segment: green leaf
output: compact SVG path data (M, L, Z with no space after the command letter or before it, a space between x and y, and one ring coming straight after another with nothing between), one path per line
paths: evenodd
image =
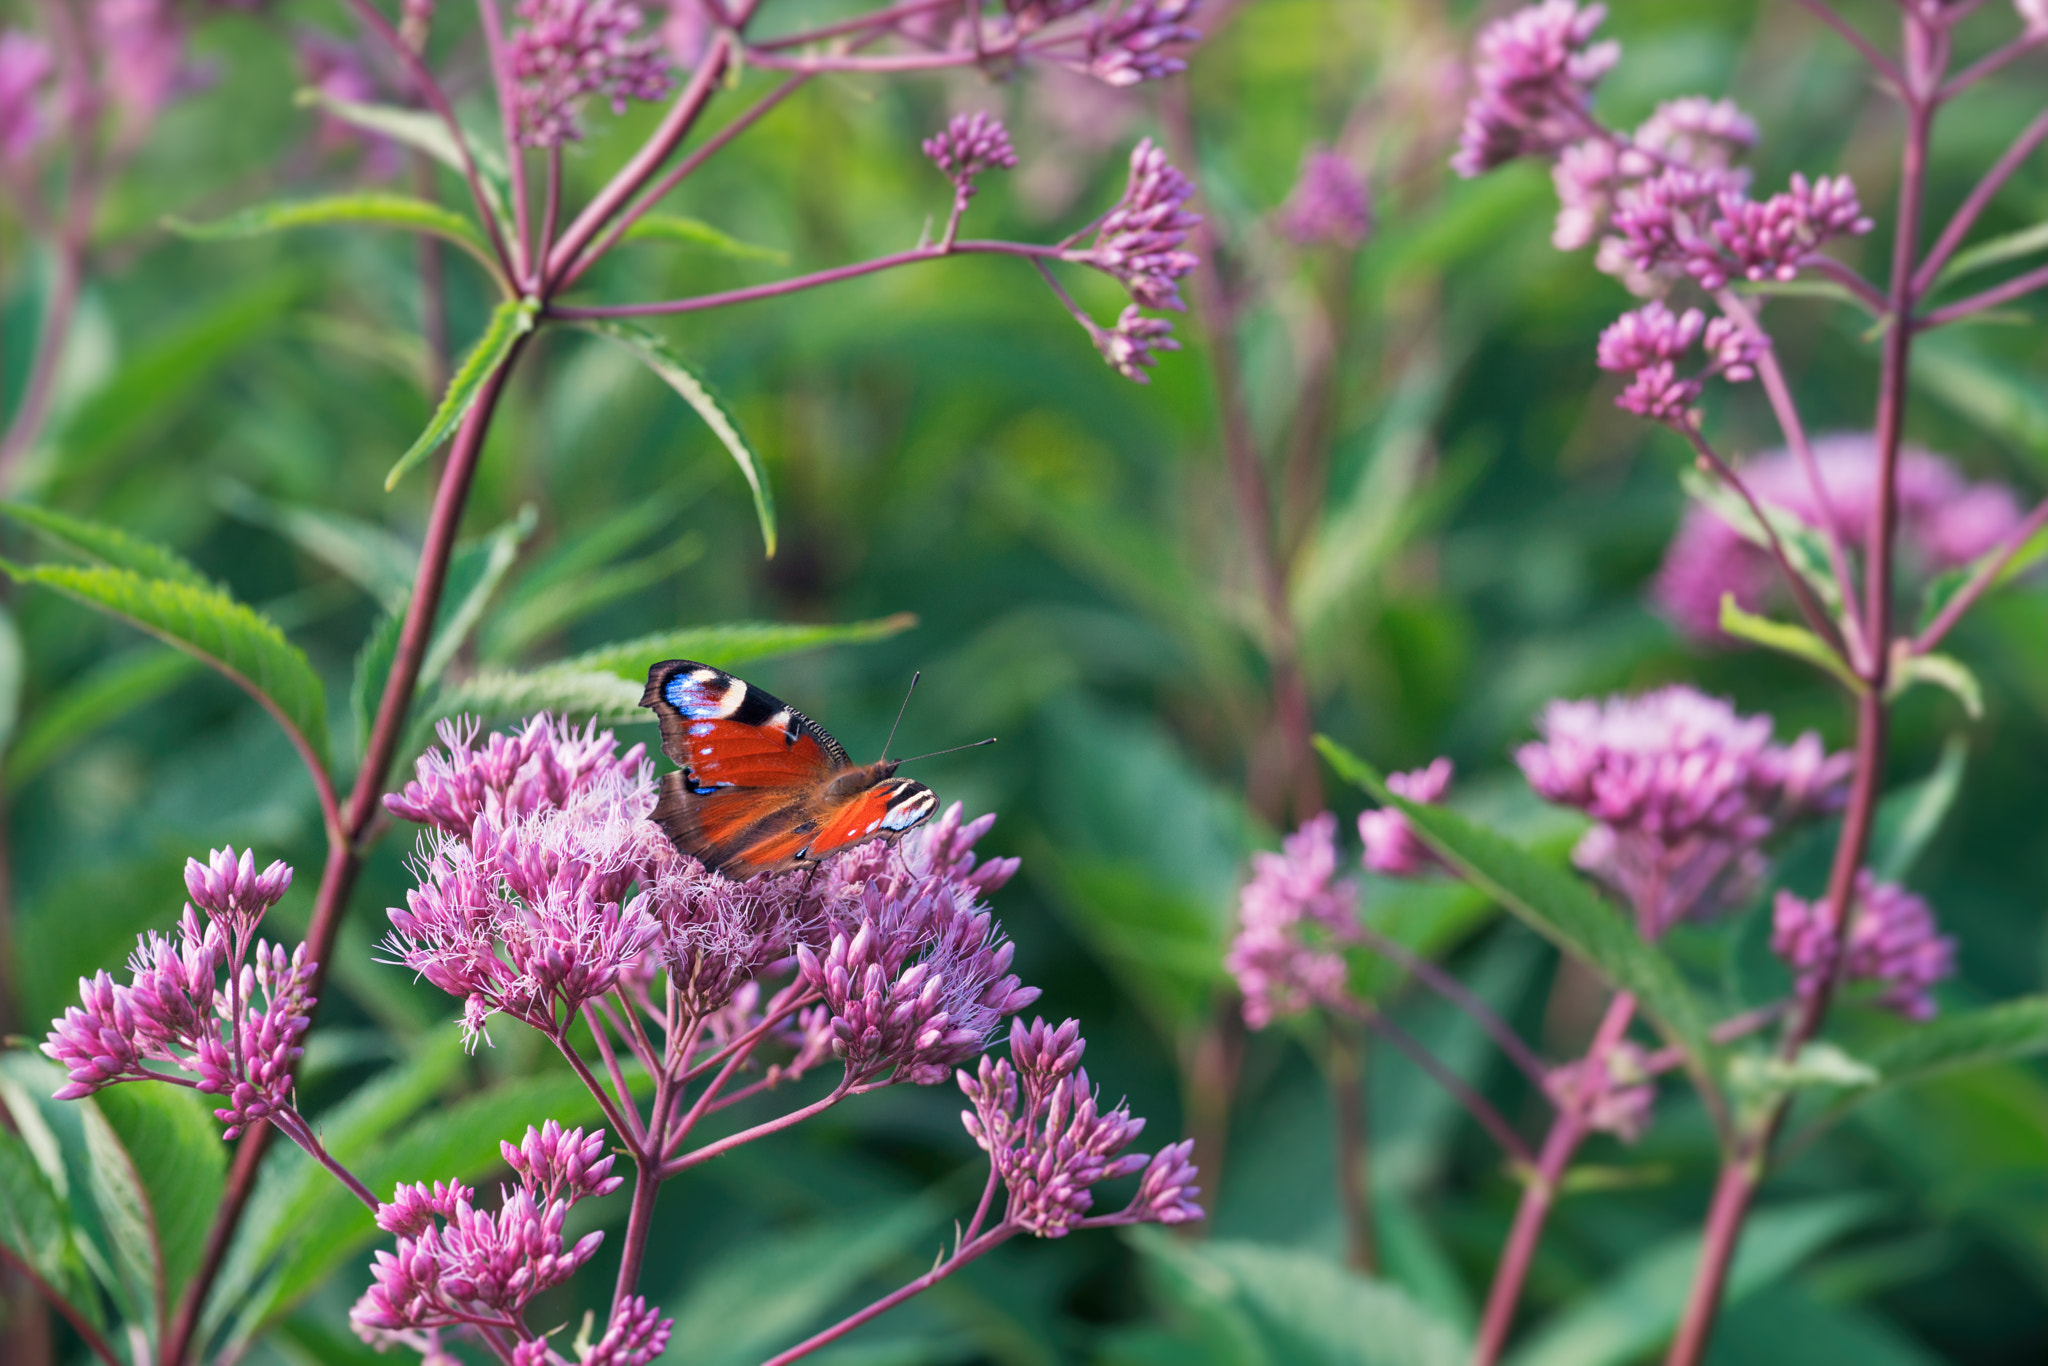
M1789 1061L1762 1049L1743 1050L1730 1059L1725 1072L1741 1113L1758 1118L1788 1095L1801 1090L1823 1089L1827 1090L1860 1089L1876 1086L1882 1074L1868 1063L1854 1058L1832 1043L1816 1041L1805 1044L1796 1057Z
M220 590L144 577L126 569L41 566L23 567L0 561L0 568L18 582L42 584L127 621L211 666L256 698L307 748L315 761L325 763L327 739L324 689L303 652L289 642L273 622Z
M0 513L62 548L109 567L128 570L147 578L165 580L201 588L214 588L213 582L192 564L172 550L134 536L118 528L28 504L9 502L0 504Z
M173 1301L196 1268L222 1192L229 1148L206 1100L196 1092L167 1084L135 1083L109 1088L97 1094L95 1103L130 1158L151 1211L161 1254L167 1292Z
M1060 849L1049 841L1031 849L1028 863L1036 876L1050 881L1057 907L1134 1002L1145 1011L1163 1039L1181 1038L1209 1009L1222 976L1218 928L1210 909L1184 889L1162 881L1133 860L1098 857Z
M1238 1320L1225 1332L1240 1338L1239 1351L1224 1358L1300 1366L1459 1366L1470 1350L1459 1334L1421 1308L1399 1287L1356 1274L1324 1255L1298 1249L1243 1242L1190 1243L1147 1229L1133 1231L1129 1239L1183 1301L1208 1300L1207 1314L1222 1310Z
M1913 383L1977 426L2039 456L2048 453L2048 398L2033 371L2018 368L1951 328L1916 337L1911 375Z
M1937 276L1936 289L1968 274L2048 250L2048 221L1989 239L1956 253Z
M305 200L281 201L248 207L225 218L205 223L195 223L172 216L163 219L163 227L184 237L203 241L242 240L294 228L346 224L390 228L425 233L448 241L471 253L496 276L499 267L486 240L469 220L433 202L408 195L371 191Z
M466 149L477 168L485 197L499 222L507 221L508 215L500 190L510 173L502 157L488 144L464 133L460 145L446 123L433 112L344 99L314 87L300 90L295 101L303 106L314 106L354 126L420 151L459 175L463 172L462 151Z
M1894 659L1886 691L1888 698L1896 698L1916 684L1927 683L1944 688L1957 697L1970 721L1982 720L1984 711L1982 686L1972 670L1953 656L1938 653L1910 654L1900 651Z
M608 673L643 684L652 664L676 657L709 663L731 670L762 660L833 645L866 643L890 638L918 625L918 618L912 613L897 613L887 617L852 623L818 625L748 622L678 628L592 649L563 662L565 667L583 671Z
M23 1137L0 1126L0 1246L4 1246L36 1272L39 1277L93 1324L101 1320L99 1296L75 1242L74 1233L65 1205Z
M1829 610L1840 613L1843 600L1842 586L1836 581L1824 534L1780 507L1760 501L1764 516L1791 564ZM1744 539L1764 550L1770 550L1771 538L1742 495L1715 476L1689 465L1680 471L1680 480L1686 492Z
M1574 876L1543 862L1520 846L1442 807L1412 802L1389 791L1378 771L1324 735L1317 737L1315 744L1339 775L1406 815L1420 837L1452 867L1559 946L1597 968L1615 988L1634 992L1644 1010L1697 1062L1707 1057L1703 1012L1666 955L1644 941L1631 924Z
M452 376L447 389L424 431L387 474L385 487L392 490L410 469L427 458L454 430L473 407L485 383L505 364L520 341L534 329L538 306L534 300L522 298L503 301L495 308L484 332Z
M523 506L516 517L458 553L444 587L443 608L418 679L420 686L431 685L439 679L475 629L491 599L517 557L519 547L530 536L538 521L538 512L531 504Z
M76 1102L80 1109L87 1155L89 1190L106 1232L115 1280L110 1286L126 1320L132 1324L149 1324L161 1331L156 1309L165 1302L162 1251L149 1202L134 1160L94 1099L87 1099Z
M387 611L401 611L410 594L419 556L417 548L377 524L326 509L281 503L236 483L223 480L216 488L216 498L223 508L236 517L273 530L358 585Z
M22 641L12 612L0 605L0 752L4 752L12 740L20 717L20 707L25 675L25 661Z
M5 781L9 787L20 787L81 739L162 695L198 667L193 657L182 652L149 645L108 658L43 701L31 714L6 760Z
M1880 807L1872 843L1874 854L1870 861L1873 873L1880 881L1903 882L1941 825L1960 792L1968 756L1968 743L1960 736L1950 736L1933 772L1923 779L1888 795Z
M1957 1070L2048 1053L2048 995L2031 995L1974 1010L1952 1012L1904 1031L1887 1043L1869 1051L1868 1062L1881 1073L1883 1087L1908 1085Z
M1664 1342L1675 1328L1696 1264L1700 1239L1697 1230L1688 1229L1646 1249L1632 1252L1616 1275L1545 1322L1509 1360L1509 1366L1620 1366L1640 1359ZM1748 1220L1730 1274L1724 1302L1730 1306L1765 1288L1783 1281L1823 1247L1880 1213L1883 1202L1858 1196L1817 1199L1755 1211Z
M1737 286L1738 291L1748 295L1823 299L1847 305L1866 313L1870 312L1870 306L1853 291L1839 282L1816 278L1806 278L1789 281L1742 281Z
M652 713L638 707L645 683L627 682L614 673L594 671L558 664L527 671L485 669L440 690L420 719L424 721L471 713L484 718L523 717L545 709L578 721L592 717L605 726L653 721Z
M705 542L693 532L676 539L658 551L578 577L558 582L504 606L495 616L479 651L487 658L502 659L515 655L525 646L553 634L630 595L662 583L704 555Z
M746 1366L798 1341L851 1292L911 1253L914 1246L941 1226L945 1211L927 1196L854 1213L788 1233L773 1234L722 1252L710 1269L690 1285L686 1295L666 1309L674 1318L673 1341L688 1345L689 1360L697 1366Z
M350 697L351 709L356 728L355 742L359 750L367 745L374 719L381 704L403 626L403 609L379 617L358 653L354 664Z
M735 259L786 264L790 258L787 251L740 240L698 219L678 215L651 213L639 218L622 237L623 242L659 241L679 243Z
M1724 593L1721 604L1720 627L1730 636L1757 644L1812 664L1834 677L1853 692L1861 691L1864 685L1829 645L1805 627L1776 621L1746 611L1739 606L1733 593Z
M582 324L589 330L624 346L673 389L693 408L731 455L750 486L767 555L772 558L776 547L776 530L772 496L762 465L725 405L706 379L661 337L638 326L615 320L594 320Z

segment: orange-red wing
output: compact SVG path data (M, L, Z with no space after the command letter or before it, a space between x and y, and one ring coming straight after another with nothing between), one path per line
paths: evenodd
M708 868L740 881L763 872L785 871L796 866L816 827L807 817L809 790L783 789L714 788L707 792L696 792L682 771L662 775L659 800L652 817L679 850L700 860Z
M818 818L819 833L811 840L802 857L815 861L852 845L875 839L897 839L930 816L936 807L936 796L927 786L909 779L892 777L883 780L857 794L827 807Z
M773 696L713 667L688 661L669 661L653 666L641 704L655 710L660 724L664 752L689 775L691 788L700 796L722 788L787 788L817 785L850 764L841 746L810 719Z

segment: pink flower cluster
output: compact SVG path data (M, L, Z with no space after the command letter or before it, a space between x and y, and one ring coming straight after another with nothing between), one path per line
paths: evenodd
M465 1325L510 1333L520 1341L528 1362L558 1361L524 1324L523 1312L534 1296L565 1281L594 1254L604 1235L596 1230L569 1244L563 1234L567 1213L577 1202L610 1194L623 1179L609 1174L615 1159L606 1153L604 1131L565 1130L551 1120L540 1129L529 1128L521 1144L500 1144L518 1184L501 1190L497 1211L478 1210L473 1190L457 1182L401 1185L375 1215L379 1227L397 1237L395 1250L375 1254L371 1285L351 1312L352 1327L369 1343L385 1347L420 1332ZM670 1325L636 1298L623 1306L592 1360L643 1366L665 1347Z
M1122 310L1113 328L1095 330L1094 339L1105 360L1125 378L1140 384L1149 383L1148 369L1156 363L1156 352L1181 350L1179 341L1172 334L1171 320L1146 315L1136 304L1129 304Z
M1924 899L1894 884L1878 882L1867 870L1857 874L1846 948L1841 947L1840 932L1829 924L1825 902L1809 902L1781 889L1774 904L1772 950L1793 970L1797 993L1807 998L1819 991L1832 969L1842 981L1875 983L1879 988L1877 1003L1911 1020L1931 1019L1937 1011L1931 988L1954 974L1955 940L1939 934L1934 915Z
M1164 151L1147 138L1132 150L1128 182L1121 200L1099 224L1093 244L1079 259L1120 279L1138 304L1153 310L1184 310L1176 283L1195 269L1199 259L1185 248L1188 233L1200 220L1184 207L1193 194L1193 184L1167 161Z
M1275 219L1281 235L1299 246L1329 245L1355 251L1373 231L1373 212L1369 185L1349 158L1327 147L1311 147L1305 154L1297 181Z
M1463 177L1474 177L1520 156L1551 154L1584 137L1592 128L1590 109L1592 89L1620 57L1619 44L1591 40L1606 13L1603 5L1578 6L1574 0L1544 0L1487 25L1478 35L1473 74L1475 89L1468 106L1453 168Z
M290 886L292 869L278 861L259 873L249 852L214 850L207 865L189 859L185 875L188 890L205 919L188 903L174 935L145 933L129 962L130 982L122 986L104 971L80 982L81 1003L55 1022L41 1050L69 1073L57 1099L77 1099L113 1083L146 1079L180 1081L226 1102L214 1111L231 1140L246 1127L289 1107L293 1077L314 1002L310 992L316 966L305 959L303 945L289 956L281 946L252 940L257 924ZM169 1064L194 1080L148 1068L151 1061Z
M1392 877L1412 877L1443 866L1439 858L1421 842L1406 814L1394 807L1367 810L1358 817L1358 829L1364 849L1362 863L1367 870ZM1434 803L1440 801L1452 781L1455 769L1449 757L1439 757L1423 769L1389 775L1386 783L1390 791L1415 803Z
M1760 202L1749 198L1740 178L1727 171L1670 164L1651 177L1615 190L1612 220L1620 262L1642 276L1667 279L1691 277L1705 290L1718 290L1733 279L1786 282L1797 278L1807 260L1834 237L1868 233L1873 223L1862 212L1854 186L1845 175L1810 180L1795 171L1788 189Z
M946 128L923 143L923 151L953 183L956 191L956 211L963 210L975 192L975 178L980 172L993 168L1013 169L1018 161L1005 126L998 117L980 111L953 115Z
M513 83L518 141L529 147L556 147L583 136L577 109L585 98L595 94L608 100L615 115L625 112L627 99L658 100L671 87L667 53L659 36L643 33L644 15L630 0L519 0L515 12L522 22L510 35L506 61Z
M1340 996L1348 976L1340 948L1356 937L1357 891L1353 883L1337 880L1336 816L1326 811L1311 818L1284 840L1281 854L1258 852L1252 855L1253 874L1241 892L1237 932L1225 958L1225 967L1238 981L1246 1023L1256 1029Z
M1693 405L1702 392L1704 379L1717 375L1735 382L1754 378L1756 363L1770 344L1765 336L1722 315L1709 320L1698 308L1675 313L1658 300L1623 315L1603 331L1598 343L1597 362L1602 369L1632 375L1629 383L1617 397L1615 405L1644 417L1681 427L1694 423ZM1677 365L1702 340L1709 361L1705 369L1693 375L1679 375Z
M1633 908L1642 935L1655 940L1683 918L1706 916L1739 903L1756 890L1766 867L1762 846L1789 821L1838 808L1852 763L1846 754L1829 755L1811 731L1787 746L1773 744L1770 717L1740 717L1729 704L1680 685L1640 695L1550 703L1537 722L1542 738L1517 750L1516 759L1535 792L1545 800L1581 809L1595 820L1573 853L1577 865L1612 888Z
M983 901L1017 871L1016 859L977 860L973 850L994 816L964 822L958 804L896 846L876 844L849 851L819 871L733 882L680 855L647 818L656 800L651 768L640 745L620 754L613 734L542 715L513 735L493 734L479 744L472 726L443 724L444 747L419 759L414 781L385 800L393 812L432 824L405 908L390 911L392 957L465 1002L463 1026L474 1041L492 1014L504 1013L556 1037L583 1004L618 989L644 999L658 970L712 1031L739 1034L759 1021L761 975L792 965L824 1001L788 1034L799 1072L829 1050L861 1085L898 1080L932 1084L979 1051L1000 1020L1037 999L1008 969L1013 951Z
M1190 1140L1169 1145L1152 1156L1125 1152L1146 1124L1123 1105L1104 1111L1080 1063L1085 1047L1076 1021L1068 1020L1055 1030L1039 1019L1027 1027L1018 1019L1012 1023L1009 1060L982 1057L976 1076L960 1070L956 1080L974 1108L961 1115L968 1132L986 1152L1007 1193L1006 1222L1040 1237L1061 1237L1075 1228L1152 1222L1175 1224L1201 1218ZM1096 1184L1143 1171L1139 1190L1128 1206L1115 1214L1090 1217Z
M1909 446L1900 455L1897 483L1898 531L1901 544L1921 574L1934 574L1965 564L1994 548L2018 526L2022 513L2012 491L2002 483L1971 483L1944 458ZM1651 596L1665 614L1687 634L1704 641L1726 641L1719 624L1722 598L1732 594L1738 605L1751 612L1762 611L1779 579L1767 551L1750 543L1708 507L1696 504L1687 510L1654 581ZM1851 545L1863 541L1874 504L1878 466L1874 439L1865 432L1820 437L1811 444L1825 498L1818 497L1805 470L1790 452L1778 449L1743 466L1743 481L1760 502L1782 510L1815 529L1829 528Z

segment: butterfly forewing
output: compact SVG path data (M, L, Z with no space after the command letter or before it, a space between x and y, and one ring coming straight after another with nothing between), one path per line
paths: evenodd
M837 741L799 711L723 671L690 661L669 661L652 667L642 704L656 711L666 753L682 770L664 776L654 818L677 847L712 869L738 879L790 869L867 840L897 838L930 816L937 798L921 784L893 777L893 765L883 763L856 770Z

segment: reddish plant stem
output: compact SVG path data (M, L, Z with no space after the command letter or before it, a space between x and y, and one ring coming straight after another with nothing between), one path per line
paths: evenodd
M1872 647L1865 688L1856 698L1856 771L1824 901L1832 934L1831 960L1817 990L1799 1004L1781 1042L1780 1056L1790 1060L1816 1035L1826 1017L1850 928L1856 877L1864 865L1881 793L1889 723L1885 691L1891 661L1893 569L1897 474L1914 329L1916 258L1935 100L1948 54L1946 32L1908 7L1904 17L1905 78L1898 92L1906 118L1891 275L1889 316L1878 393L1876 434L1880 467L1866 550L1864 621ZM1749 1209L1769 1163L1772 1147L1790 1102L1783 1097L1772 1104L1749 1133L1738 1135L1720 1173L1703 1233L1700 1260L1665 1366L1698 1366L1708 1346Z
M786 1366L830 1344L865 1323L932 1286L1013 1236L1018 1230L1005 1222L963 1245L924 1275L797 1345L769 1359L762 1366Z
M842 21L750 44L750 51L761 52L779 51L892 24L928 11L954 5L958 0L905 0L905 2Z
M844 1079L827 1095L801 1108L691 1151L661 1164L658 1170L659 1178L665 1179L733 1149L793 1126L824 1111L844 1098L851 1089L850 1077Z
M1217 393L1225 457L1242 532L1264 610L1275 720L1287 757L1286 787L1298 820L1320 812L1324 806L1318 762L1313 745L1312 706L1300 665L1296 632L1286 586L1286 570L1279 560L1271 492L1250 418L1236 348L1236 311L1217 259L1219 244L1211 212L1203 214L1192 231L1198 262L1191 283L1207 336L1207 352ZM1179 164L1200 184L1197 139L1184 85L1174 81L1161 94L1161 111Z
M1535 1159L1522 1139L1490 1103L1415 1038L1371 1006L1344 996L1324 1004L1333 1011L1364 1025L1390 1042L1447 1091L1517 1164L1525 1167L1533 1165Z
M1473 1366L1490 1366L1497 1360L1511 1330L1529 1268L1567 1168L1587 1133L1582 1113L1574 1107L1559 1107L1533 1169L1529 1175L1489 1291L1471 1361ZM1637 1005L1632 994L1624 992L1613 997L1585 1057L1589 1065L1603 1065L1607 1054L1624 1037Z
M1362 922L1357 927L1361 942L1371 951L1396 963L1468 1015L1501 1048L1503 1052L1532 1083L1540 1087L1545 1081L1546 1067L1538 1056L1491 1007L1449 972Z
M2008 281L1923 315L1915 324L1917 330L1931 330L1991 309L2020 298L2048 286L2048 267L2038 267Z
M4 1244L0 1242L0 1264L6 1265L67 1321L92 1353L108 1366L126 1366L121 1357L73 1304L64 1297L25 1261Z
M1902 84L1903 77L1897 66L1876 47L1874 43L1838 13L1824 0L1797 0L1801 5L1812 13L1859 52L1885 82L1896 88Z
M1377 1274L1378 1260L1369 1164L1370 1151L1366 1109L1367 1094L1363 1073L1368 1054L1362 1039L1349 1038L1348 1031L1332 1031L1329 1061L1333 1113L1335 1177L1345 1224L1347 1265L1367 1275Z
M86 249L79 223L68 221L54 247L56 259L55 275L21 400L0 441L0 491L11 491L18 476L20 465L39 439L50 410L58 369L75 314L84 278Z
M2048 500L2044 500L2009 535L1996 554L1983 562L1970 578L1944 606L1935 618L1911 643L1912 654L1923 654L1933 649L1984 593L1997 583L2013 560L2048 523Z
M361 867L361 841L377 811L388 773L404 731L418 677L431 636L461 516L488 428L507 378L524 342L522 338L481 390L452 447L437 492L411 600L362 765L342 817L343 840L331 845L305 940L307 956L314 964L311 992L318 1000L344 909ZM253 1129L240 1141L196 1271L186 1286L159 1357L168 1366L180 1366L188 1359L205 1299L220 1269L253 1189L272 1128L267 1124Z
M2044 111L2027 126L1978 182L1955 212L1915 272L1912 281L1913 294L1917 297L1931 289L1943 268L1996 195L2048 136L2048 111Z
M500 122L510 181L509 190L514 221L509 243L513 276L522 292L536 292L539 285L539 263L543 258L534 248L525 149L519 138L512 85L505 52L504 28L496 0L476 0Z
M611 1310L611 1320L616 1321L627 1299L635 1294L652 1225L654 1207L662 1177L660 1168L664 1147L664 1131L671 1082L665 1066L658 1075L647 1131L630 1149L635 1166L635 1181Z
M2018 59L2048 44L2048 30L2023 33L2019 38L1993 51L1943 84L1937 98L1944 103Z
M325 1149L307 1121L294 1110L287 1109L278 1113L273 1121L293 1142L333 1175L362 1203L374 1213L380 1206L378 1199L359 1179Z

